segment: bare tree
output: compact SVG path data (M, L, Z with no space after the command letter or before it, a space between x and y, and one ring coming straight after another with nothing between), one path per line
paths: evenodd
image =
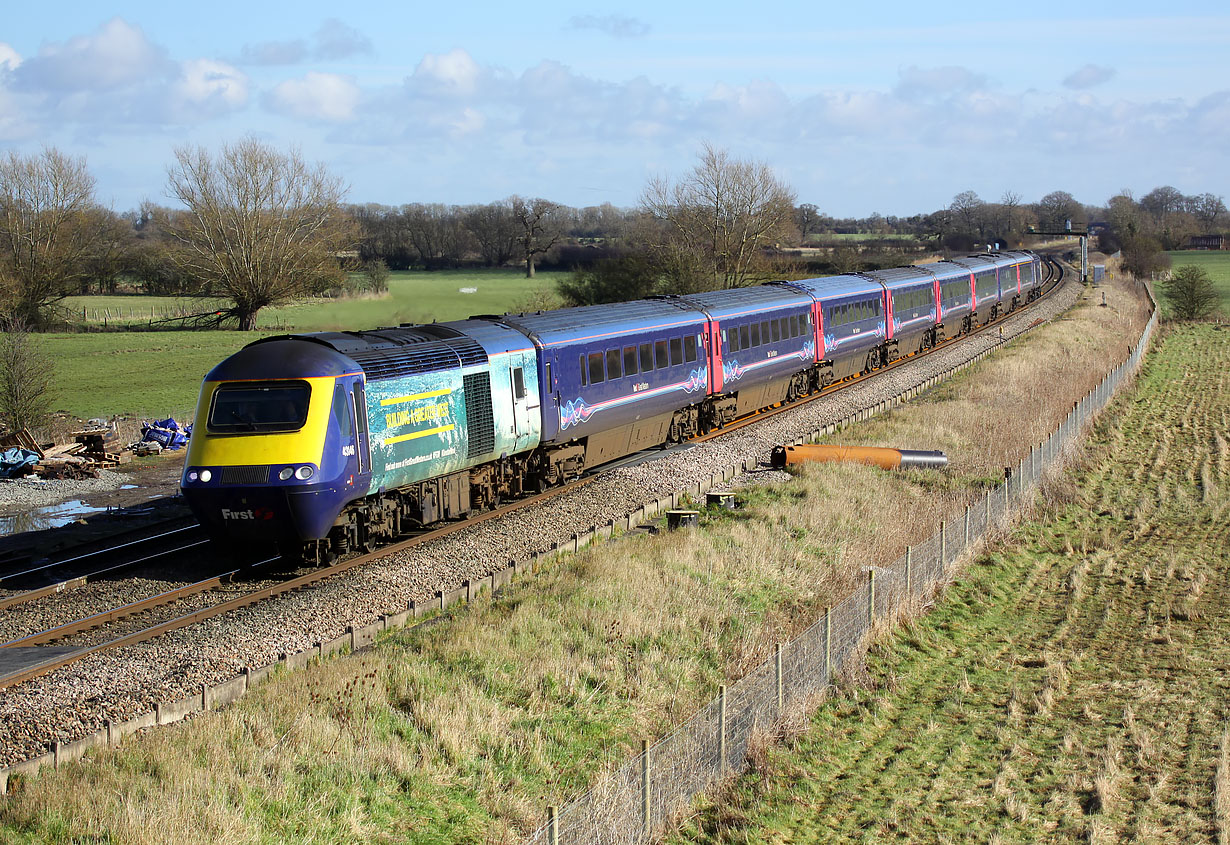
M792 231L795 195L764 163L733 159L726 152L705 144L698 163L687 176L675 184L664 178L653 179L642 193L642 207L663 226L663 236L656 245L665 266L672 268L676 288L681 291L696 288L731 288L745 285L762 249L787 239Z
M403 206L402 213L405 229L425 269L429 270L459 266L471 242L471 235L464 225L456 208L442 204L414 204Z
M1141 206L1161 222L1171 214L1185 210L1185 196L1173 186L1161 186L1144 195L1140 201Z
M37 344L25 323L18 317L11 316L0 321L0 412L0 426L14 432L39 425L47 418L51 409L51 387L54 370L53 362Z
M822 214L816 205L809 203L802 203L795 209L794 221L799 231L800 245L806 246L808 235L818 231Z
M1193 212L1203 225L1206 231L1211 232L1215 229L1218 217L1227 213L1227 209L1222 197L1207 192L1198 196L1192 197Z
M484 205L475 206L464 211L462 220L478 243L480 252L486 264L497 267L507 263L516 255L520 225L513 213L511 204L508 200Z
M1082 206L1070 193L1062 191L1054 191L1044 196L1038 203L1038 209L1039 221L1044 229L1051 230L1063 230L1068 222L1075 224L1082 211Z
M966 234L981 236L984 230L983 221L983 213L986 204L973 190L961 192L954 197L949 208L960 223L961 231Z
M94 181L83 158L71 158L48 146L40 155L23 155L10 151L0 162L0 303L7 314L18 316L26 326L41 325L44 307L78 291L80 282L88 272L85 259L93 249L98 232L83 219L95 208L93 201Z
M1176 269L1169 280L1161 283L1161 294L1170 306L1174 318L1180 320L1191 320L1203 318L1211 314L1218 302L1220 296L1206 270L1196 265L1185 265Z
M520 226L518 241L526 268L526 278L534 278L536 256L546 252L562 238L562 218L565 207L543 198L525 199L519 196L512 196L509 200L513 216Z
M1020 207L1022 198L1020 194L1011 190L1005 190L1001 196L1000 203L1004 219L1004 234L1016 232L1017 216L1017 211Z
M285 153L251 137L233 145L225 145L217 159L201 146L176 148L176 164L168 172L169 193L186 207L188 213L171 223L171 232L182 247L174 253L185 272L230 298L234 302L233 312L242 330L253 330L258 310L340 284L342 277L341 257L355 246L357 236L352 222L340 207L345 190L340 179L329 174L323 166L308 167L297 150Z

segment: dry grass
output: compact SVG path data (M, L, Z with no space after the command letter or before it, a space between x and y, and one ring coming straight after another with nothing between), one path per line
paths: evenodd
M639 751L640 739L659 737L710 700L718 684L738 678L849 591L866 561L892 560L997 480L1026 444L1058 421L1112 359L1105 340L1139 330L1141 312L1125 291L1111 290L1112 309L1085 306L927 397L844 435L844 439L946 449L952 471L890 474L862 466L812 465L788 485L747 491L744 510L712 515L702 531L627 538L576 557L499 597L480 601L447 623L392 636L375 653L339 660L275 680L233 708L198 718L24 784L0 811L0 834L59 840L95 837L134 842L281 839L508 842L540 823L546 804L561 804ZM947 759L951 776L981 752L961 742ZM982 686L965 675L948 690L966 701L983 697ZM1024 723L1034 709L1032 692L1014 703ZM1023 803L1007 809L1011 818L1031 819L1037 812ZM898 715L882 708L872 721L888 730ZM907 810L894 806L891 817L908 818Z
M736 806L722 811L741 820L738 837L698 820L686 839L695 842L805 841L818 828L827 840L857 839L880 823L880 809L890 801L913 812L890 837L902 841L1118 841L1230 843L1230 731L1226 722L1224 667L1230 663L1230 559L1225 554L1230 528L1225 466L1211 458L1221 447L1211 433L1230 422L1230 338L1213 326L1174 330L1147 366L1136 392L1122 399L1098 427L1071 484L1072 494L1015 531L1008 542L968 569L937 606L902 635L873 649L867 676L875 698L855 705L839 697L826 704L791 750L770 754L770 773L754 799L734 790ZM876 725L866 715L873 711L894 714ZM775 761L793 774L788 783L773 768ZM1166 443L1167 458L1156 461L1159 443ZM1209 500L1200 491L1220 491Z

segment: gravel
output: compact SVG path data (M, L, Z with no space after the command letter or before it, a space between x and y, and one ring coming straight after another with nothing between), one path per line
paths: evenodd
M123 721L152 709L155 702L179 700L236 675L245 667L259 667L276 661L281 653L295 653L342 634L348 625L364 626L384 614L405 610L408 600L423 601L505 567L510 559L522 560L591 528L624 516L646 502L686 488L748 458L765 460L773 445L797 438L906 390L1002 342L998 333L990 331L871 379L710 442L670 452L656 460L611 471L572 492L503 517L467 527L436 542L395 553L306 591L294 593L171 633L145 644L87 657L72 666L0 692L0 766L42 754L53 740L70 741L100 729L108 719ZM1082 289L1074 283L1003 324L1004 340L1022 333L1039 318L1048 319L1072 306ZM780 473L757 472L753 479L740 479L735 483L764 483Z
M0 516L37 508L45 507L62 502L116 489L129 482L129 476L108 470L100 470L98 479L73 480L65 479L52 481L17 479L0 479Z

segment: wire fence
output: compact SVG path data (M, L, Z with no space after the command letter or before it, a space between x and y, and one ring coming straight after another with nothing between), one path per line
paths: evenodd
M525 841L530 845L630 845L647 842L707 787L746 767L748 748L758 734L772 734L792 708L804 707L831 684L834 677L852 664L874 626L891 622L902 611L931 595L952 576L955 562L1010 524L1048 472L1061 470L1087 425L1107 405L1121 384L1135 373L1157 323L1156 311L1127 359L1108 374L1067 416L1055 432L1005 473L1005 480L957 515L941 524L937 532L887 566L871 566L860 586L793 641L779 645L771 657L733 685L721 688L718 697L669 735L643 749L641 753L562 808L548 808L547 822Z

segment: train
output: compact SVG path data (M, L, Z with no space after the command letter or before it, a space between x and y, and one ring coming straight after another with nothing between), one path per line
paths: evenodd
M221 362L204 377L181 484L182 495L213 539L239 547L272 541L284 556L321 563L355 550L366 550L432 523L466 517L508 500L569 482L588 470L642 450L668 446L722 427L747 413L791 401L968 333L1041 295L1042 260L1034 253L1009 251L965 256L935 263L618 303L358 331L288 334L257 339Z

